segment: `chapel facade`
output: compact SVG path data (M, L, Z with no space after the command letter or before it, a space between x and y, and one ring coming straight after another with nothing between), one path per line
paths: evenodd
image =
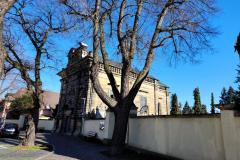
M68 54L68 62L67 67L62 69L58 74L61 78L61 87L59 103L58 107L58 111L56 119L56 132L62 132L76 135L81 132L81 123L88 112L96 112L97 118L104 118L106 114L107 107L101 100L98 96L93 87L90 78L90 69L92 61L92 56L87 50L87 45L81 42L80 47L71 49ZM170 108L169 87L163 84L155 78L150 76L145 79L134 101L134 103L137 108L137 116L156 115L166 115L170 114ZM99 73L98 77L101 85L105 91L111 97L113 97L113 93L102 63L99 63ZM110 68L113 73L117 84L120 88L121 74L121 64L111 61L110 64ZM137 72L133 71L131 75L130 86L133 85L135 78L136 80Z

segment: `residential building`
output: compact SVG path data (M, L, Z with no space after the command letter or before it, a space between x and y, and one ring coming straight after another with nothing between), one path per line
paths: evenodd
M59 99L59 93L54 92L50 91L46 91L44 90L42 94L41 101L41 106L39 116L40 119L48 119L53 117L53 111L58 103ZM28 93L28 90L24 88L20 88L16 93L9 93L6 95L4 100L1 101L4 102L0 104L0 118L4 118L3 119L7 117L8 113L14 112L16 112L10 109L11 102L17 98L21 98L23 95Z

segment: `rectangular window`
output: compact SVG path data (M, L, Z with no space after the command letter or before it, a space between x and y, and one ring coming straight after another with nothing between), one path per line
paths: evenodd
M143 96L140 96L140 114L143 115L148 115L148 110L147 101L147 97Z
M141 96L140 99L140 103L141 107L148 105L147 104L147 97L143 96Z

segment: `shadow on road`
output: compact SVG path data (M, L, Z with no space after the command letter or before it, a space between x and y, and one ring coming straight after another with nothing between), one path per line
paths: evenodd
M17 145L21 142L17 139L3 138L0 138L0 142L7 144L16 145Z
M46 141L54 145L54 154L59 156L60 159L62 155L64 157L69 157L69 159L91 160L177 160L177 159L170 157L162 155L158 155L150 153L138 152L129 149L124 152L124 154L115 157L111 157L108 153L110 149L110 147L99 143L94 143L88 142L77 137L55 134L40 134L37 139L41 140Z

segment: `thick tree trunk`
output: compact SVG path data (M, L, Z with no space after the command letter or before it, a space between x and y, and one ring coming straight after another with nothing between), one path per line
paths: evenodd
M39 108L41 107L35 107L32 109L32 113L31 114L33 118L33 121L37 132L37 130L39 119Z
M3 43L3 16L0 15L0 79L2 77L3 73L3 67L5 55L5 51Z
M130 104L121 104L116 106L119 106L116 109L115 114L114 112L115 118L115 122L113 135L112 140L111 155L115 155L120 154L122 153L125 146L125 142L127 130L128 119L129 115L130 109L128 109Z
M28 118L27 128L26 131L26 135L21 144L19 145L28 146L34 146L35 144L35 125L33 121L33 119L31 115L29 115Z
M39 116L40 102L39 98L35 97L34 96L33 94L34 99L33 97L34 104L34 108L32 109L28 119L28 125L26 131L26 135L22 143L22 145L27 146L33 146L35 144L35 140L37 129L38 124L39 120Z

